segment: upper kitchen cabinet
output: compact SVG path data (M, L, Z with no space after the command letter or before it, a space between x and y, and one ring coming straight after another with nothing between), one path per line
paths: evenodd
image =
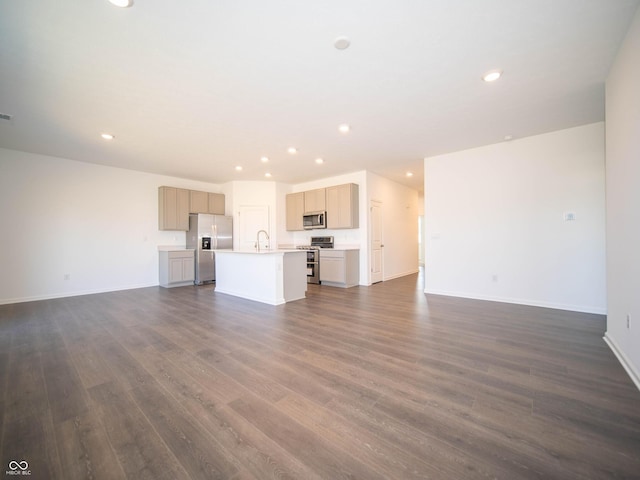
M225 215L225 195L217 193L208 193L208 213L212 214Z
M318 212L326 210L326 188L322 188L304 192L304 213L309 212Z
M159 214L158 220L159 224L159 230L180 230L187 231L189 227L190 194L189 190L165 186L161 186L158 190L159 198L158 210Z
M357 184L351 183L337 186L327 187L326 193L327 228L332 229L359 228L359 188Z
M305 209L305 197L304 192L286 194L286 230L291 231L300 231L304 230L303 223L303 217Z
M190 190L190 213L217 214L224 215L225 211L225 198L224 194L212 193Z
M209 213L208 194L207 192L198 191L190 190L190 206L189 213Z

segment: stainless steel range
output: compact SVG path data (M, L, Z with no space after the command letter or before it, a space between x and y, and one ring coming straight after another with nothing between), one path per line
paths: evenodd
M307 250L307 283L320 284L320 261L319 248L333 248L334 244L334 240L333 236L325 236L323 237L311 237L311 244L298 246L297 248L303 250Z

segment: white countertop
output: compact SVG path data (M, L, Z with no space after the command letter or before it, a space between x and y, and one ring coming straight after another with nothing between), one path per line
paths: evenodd
M187 248L183 246L167 245L158 245L158 251L194 251L194 249L192 248Z
M259 252L254 249L238 250L225 249L221 250L215 250L216 253L241 254L269 255L277 254L294 253L306 253L306 250L290 249L261 249Z
M335 250L339 251L352 250L360 250L361 246L357 244L338 244L337 246L335 243L333 248L325 249L326 250ZM279 245L278 243L279 249L297 249L299 245L284 243ZM304 246L309 246L309 242L301 245Z

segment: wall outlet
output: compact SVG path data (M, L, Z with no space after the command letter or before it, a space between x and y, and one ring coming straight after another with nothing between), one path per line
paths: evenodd
M626 319L627 325L627 329L631 328L630 327L630 314L627 314Z
M493 274L492 277L492 282L498 282L498 276L497 274Z
M67 273L63 275L65 276L63 277L65 281L66 281L70 280L70 275L71 274Z

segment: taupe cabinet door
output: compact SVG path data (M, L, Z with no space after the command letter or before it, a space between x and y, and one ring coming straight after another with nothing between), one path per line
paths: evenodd
M189 228L189 219L190 197L189 190L164 186L159 187L159 206L158 210L159 230L180 230L187 231Z
M327 228L332 229L358 228L359 224L359 187L355 184L346 184L342 185L334 186L326 188L326 194Z
M287 194L286 199L286 230L291 231L300 231L304 230L303 225L304 203L304 192Z
M304 192L304 208L305 212L318 212L326 210L326 189L322 188Z

